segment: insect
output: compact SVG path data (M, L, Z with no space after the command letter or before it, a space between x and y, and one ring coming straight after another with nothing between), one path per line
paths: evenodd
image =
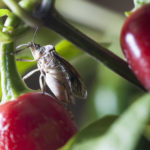
M43 92L45 92L45 88L47 84L52 94L52 96L56 97L57 99L67 104L74 102L74 98L86 99L87 95L87 91L85 86L80 76L73 66L63 58L56 53L54 46L50 45L42 46L33 42L29 42L29 43L21 45L16 48L19 49L15 52L17 53L25 49L26 48L30 48L32 54L34 59L32 60L18 59L18 61L37 61L37 69L33 70L23 77L24 80L31 76L33 74L38 71L41 73L39 79L40 87Z

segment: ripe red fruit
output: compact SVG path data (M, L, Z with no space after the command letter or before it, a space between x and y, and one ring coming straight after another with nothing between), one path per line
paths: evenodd
M61 104L49 96L41 93L29 93L21 96L16 100L5 103L0 106L0 150L54 150L64 145L68 139L76 133L77 129L75 124L68 113Z
M131 14L126 20L123 26L120 39L121 39L121 46L124 54L131 68L139 80L144 86L147 90L150 90L150 4L145 4L147 5L144 5Z

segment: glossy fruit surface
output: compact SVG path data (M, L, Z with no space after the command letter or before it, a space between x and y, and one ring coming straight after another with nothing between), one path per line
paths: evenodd
M136 10L127 18L123 26L121 33L121 38L120 36L121 42L121 46L124 54L128 61L129 65L139 80L147 90L150 90L150 4L145 4L147 5L144 5L140 8Z
M21 96L16 100L5 103L0 106L0 150L54 150L60 147L65 144L67 140L77 132L77 129L75 124L71 118L70 115L64 108L61 104L48 95L40 93L29 93Z

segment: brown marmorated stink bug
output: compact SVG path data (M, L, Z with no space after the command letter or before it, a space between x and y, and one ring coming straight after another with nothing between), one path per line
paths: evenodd
M56 53L55 49L52 45L40 46L40 45L33 42L30 42L26 44L23 44L17 47L18 50L14 53L18 53L26 48L30 48L32 54L34 59L32 60L20 59L16 59L19 61L37 61L37 69L33 70L23 77L24 80L31 76L33 74L38 71L41 73L39 79L40 87L43 93L44 91L45 93L45 86L47 85L49 88L51 92L54 97L68 105L69 103L73 102L75 97L76 98L85 99L87 96L87 91L83 82L80 76L73 66L63 58Z

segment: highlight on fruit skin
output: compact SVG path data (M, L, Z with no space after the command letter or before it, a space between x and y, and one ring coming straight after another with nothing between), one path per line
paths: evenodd
M0 106L0 150L14 150L53 150L57 149L62 146L77 132L77 128L75 123L72 119L69 113L62 105L50 96L45 94L39 93L26 93L15 100L7 102L1 105Z
M122 29L120 37L120 41L122 50L128 62L129 66L132 70L138 79L143 85L147 90L150 90L150 45L150 4L146 4L136 10L128 17L127 18L122 28Z

